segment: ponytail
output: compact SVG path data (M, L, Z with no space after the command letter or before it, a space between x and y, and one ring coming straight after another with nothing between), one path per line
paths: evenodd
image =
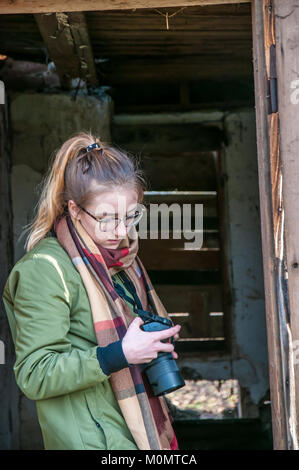
M42 189L37 206L37 213L32 223L28 225L24 232L29 231L25 245L26 252L30 251L39 241L43 239L52 228L56 219L67 211L68 200L72 199L77 205L83 205L89 202L94 194L102 187L106 189L110 186L126 186L133 187L138 195L139 203L142 199L145 183L141 171L137 169L128 154L113 147L105 146L100 139L95 137L89 132L79 132L68 139L55 154L47 174L42 182ZM88 151L87 147L95 143L99 146ZM97 187L95 191L94 187L94 181Z

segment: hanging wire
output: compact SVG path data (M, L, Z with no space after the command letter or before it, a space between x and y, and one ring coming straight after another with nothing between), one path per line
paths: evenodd
M168 12L164 13L156 9L153 10L155 11L161 15L165 17L166 21L166 27L168 31L169 29L169 18L173 17L174 16L181 11L187 8L188 7L183 7L178 10L170 15L169 14Z

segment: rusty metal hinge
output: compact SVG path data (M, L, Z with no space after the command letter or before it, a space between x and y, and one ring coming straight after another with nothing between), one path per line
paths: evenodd
M276 49L274 44L273 43L270 47L270 74L268 82L268 92L267 96L268 100L268 114L276 113L278 110L277 86L277 82L276 61Z

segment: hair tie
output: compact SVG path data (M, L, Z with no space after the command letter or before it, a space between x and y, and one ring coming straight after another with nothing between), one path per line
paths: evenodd
M86 152L88 152L93 149L95 148L99 148L99 147L98 143L92 143L94 144L90 144L86 149Z

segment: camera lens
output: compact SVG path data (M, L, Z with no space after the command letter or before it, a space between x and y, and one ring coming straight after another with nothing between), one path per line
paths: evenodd
M164 395L184 386L185 384L184 380L179 370L175 360L173 358L171 353L163 353L159 352L157 358L153 360L148 364L143 364L143 370L145 371L153 392L154 396L159 396Z

